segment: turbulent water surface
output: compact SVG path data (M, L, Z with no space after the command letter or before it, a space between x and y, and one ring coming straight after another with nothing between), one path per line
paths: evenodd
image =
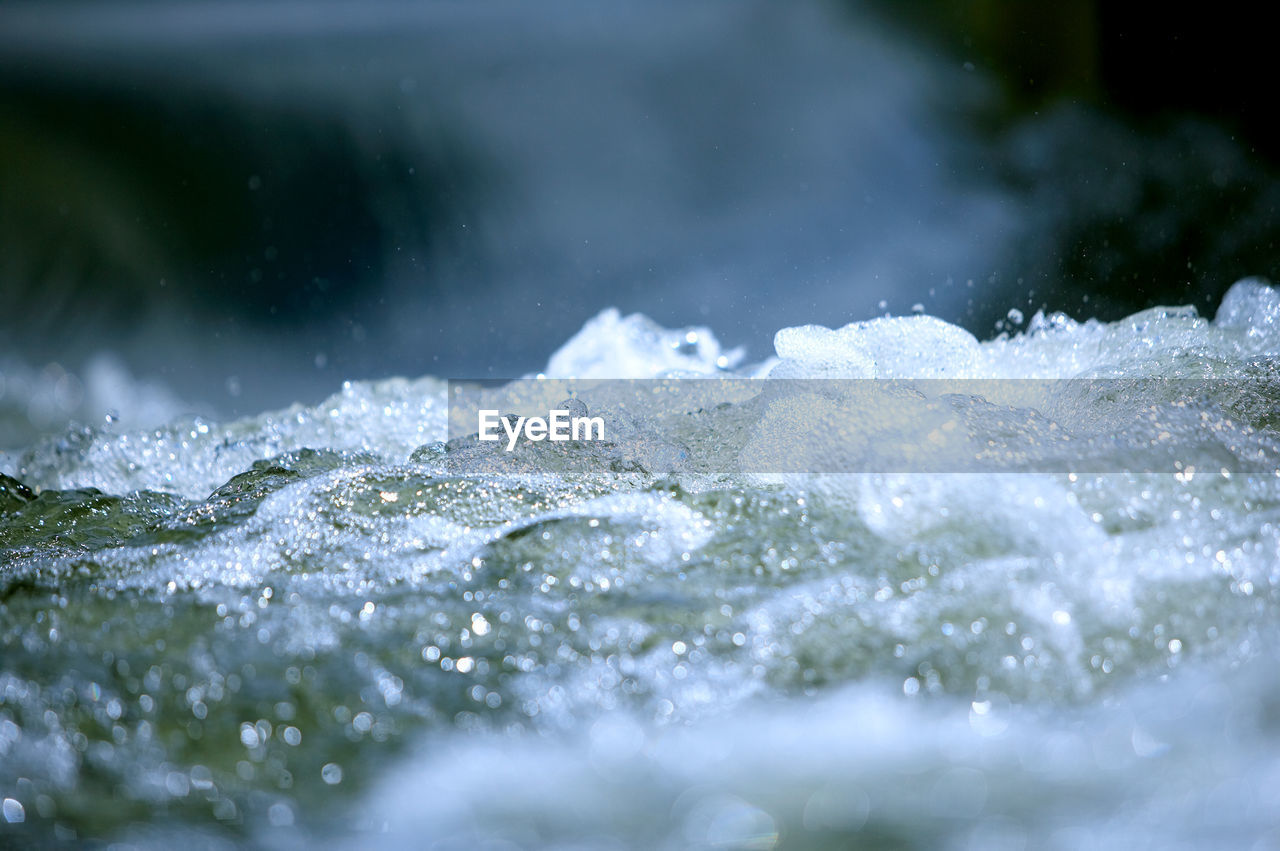
M693 464L610 466L589 443L531 456L526 470L505 475L471 467L446 438L445 382L428 378L347 384L326 402L228 423L183 418L151 431L118 422L66 432L0 458L0 841L102 838L154 846L348 844L355 838L412 847L886 847L1246 847L1280 839L1280 686L1270 668L1280 563L1280 477L1218 469L1166 473L755 476L724 462L709 476L696 456L725 451L715 436L734 428L747 444L777 426L751 406L689 410L680 439ZM1022 333L984 343L925 315L778 333L775 359L745 368L703 328L666 331L640 317L603 313L553 357L547 375L1223 379L1275 378L1280 356L1280 292L1242 281L1209 320L1186 308L1152 310L1110 325L1037 315ZM1266 384L1215 422L1226 450L1277 434L1279 401ZM1099 422L1131 402L1121 395L1091 401ZM1108 458L1139 451L1122 428L1111 439ZM636 433L663 442L668 424L639 420Z

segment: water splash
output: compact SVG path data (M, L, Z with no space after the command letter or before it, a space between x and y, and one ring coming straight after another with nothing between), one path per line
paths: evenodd
M1280 545L1280 478L1258 475L1175 475L796 476L780 483L633 468L560 476L558 455L520 475L478 474L449 461L443 381L350 382L327 401L224 424L195 418L144 431L108 426L70 432L10 459L0 497L0 789L10 832L26 839L116 837L162 846L180 837L286 845L298 836L348 839L387 826L398 841L504 839L525 846L629 844L753 847L891 842L904 845L1154 843L1219 834L1243 840L1263 836L1275 735L1263 707L1274 699L1254 660L1273 652ZM1155 309L1114 324L1034 316L1026 333L984 343L929 316L784 330L767 365L737 368L705 329L670 331L607 312L553 358L549 372L1012 377L1241 377L1273 374L1280 343L1273 289L1251 281L1234 287L1212 322L1187 309ZM1223 827L1217 801L1240 808L1240 818ZM756 428L759 412L745 405L728 412ZM1194 780L1212 751L1214 787ZM598 459L585 444L568 457L589 467ZM1235 721L1218 723L1230 700L1244 701ZM1099 417L1127 400L1096 398ZM1258 428L1275 430L1262 398Z

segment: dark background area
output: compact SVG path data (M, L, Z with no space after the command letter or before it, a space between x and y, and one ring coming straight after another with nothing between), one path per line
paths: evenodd
M1055 4L1022 4L982 0L875 2L877 14L909 39L922 37L933 50L986 69L999 86L1000 96L970 117L982 146L968 168L988 171L1021 198L1030 199L1028 239L1008 255L1006 264L1026 285L1029 304L1111 319L1158 304L1191 303L1210 312L1231 282L1248 275L1273 276L1277 270L1280 196L1276 168L1280 150L1280 123L1273 117L1274 75L1269 58L1271 35L1257 6L1229 2L1212 8L1078 1ZM980 333L1001 306L989 300L975 308L969 327ZM1089 308L1073 311L1074 293L1089 297Z
M978 0L843 2L398 2L341 5L318 0L23 3L0 5L0 363L74 370L99 351L218 414L244 413L325 396L344 380L392 375L517 375L533 371L589 317L612 304L670 325L703 324L762 359L778 326L811 322L833 325L917 307L990 337L1013 307L1111 319L1156 304L1193 303L1208 313L1238 277L1277 274L1280 141L1262 13L1238 3L1198 11L1097 2L1023 4Z

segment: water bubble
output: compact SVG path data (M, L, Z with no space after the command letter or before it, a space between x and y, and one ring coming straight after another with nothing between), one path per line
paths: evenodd
M4 798L0 812L7 823L14 824L25 822L25 810L22 804L14 798Z
M293 825L294 821L294 813L292 809L289 805L282 802L279 802L272 805L268 810L268 819L271 825L277 827L285 827Z
M567 411L570 417L584 417L589 415L589 411L588 407L582 400L575 398L567 398L558 404L557 409Z

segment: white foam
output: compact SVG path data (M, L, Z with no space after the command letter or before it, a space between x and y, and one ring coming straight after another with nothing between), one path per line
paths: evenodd
M588 321L583 328L552 355L543 374L556 378L651 378L669 374L713 374L736 367L745 355L743 349L723 350L714 334L705 327L695 326L679 329L665 329L643 315L633 314L623 317L616 308L608 308Z

